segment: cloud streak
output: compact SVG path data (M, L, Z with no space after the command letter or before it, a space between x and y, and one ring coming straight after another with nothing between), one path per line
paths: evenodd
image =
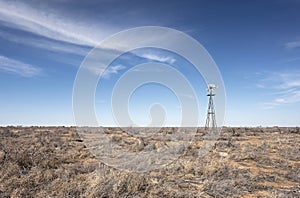
M108 79L113 75L115 75L119 73L119 71L120 71L126 68L125 66L118 64L119 65L112 66L106 67L108 68L102 67L88 67L87 69L91 72L96 75L102 75L100 76L104 78L104 79Z
M46 12L39 9L35 9L33 7L21 2L16 2L0 1L0 19L1 24L6 26L12 28L25 31L30 32L34 34L43 36L51 39L69 43L82 45L87 46L94 46L98 44L99 40L103 39L109 33L111 33L111 28L101 22L101 27L97 27L89 22L80 20L74 20L74 18L68 16L67 14L59 12L54 9L49 8Z
M156 61L164 63L172 64L177 60L175 59L174 58L170 56L160 55L152 53L144 53L146 54L137 55L143 58L145 58L149 60Z
M112 25L108 25L108 20L99 18L87 20L83 17L76 16L72 16L67 12L63 13L61 9L57 9L49 2L43 2L45 9L40 8L32 2L26 3L19 1L12 1L14 2L0 0L0 25L5 26L11 29L24 31L33 34L33 36L20 36L3 31L5 30L0 31L0 37L8 41L33 47L55 52L72 54L84 56L88 53L88 50L98 45L100 41L113 33L119 31L119 28ZM141 54L137 54L137 56L153 61L172 64L176 61L173 57L161 54L157 54L150 52ZM112 51L108 45L102 50ZM162 40L169 35L159 35ZM130 44L129 40L128 43L122 43L125 45ZM149 38L150 41L156 38Z
M300 47L300 40L296 41L285 43L285 47L289 49L292 49Z
M25 77L30 77L37 76L41 74L41 69L38 67L25 63L21 62L17 60L11 59L7 57L3 56L0 55L0 71L7 73L14 74Z
M265 89L270 89L273 91L273 95L275 96L271 102L269 102L263 103L264 108L269 109L277 107L282 105L300 103L300 71L288 71L290 72L274 73L273 73L261 80L260 84L259 82L259 87Z
M29 46L36 48L42 49L58 53L65 53L77 55L84 56L88 53L90 49L89 48L73 44L68 43L64 43L51 40L33 37L24 37L26 36L21 37L13 34L9 34L3 31L0 31L0 38L4 39L8 41Z

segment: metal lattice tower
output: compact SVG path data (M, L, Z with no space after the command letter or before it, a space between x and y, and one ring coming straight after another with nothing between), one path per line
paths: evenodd
M207 115L205 127L205 130L209 132L216 131L217 126L216 122L215 111L213 101L213 96L215 96L214 91L217 87L217 86L213 84L209 84L207 85L207 89L208 93L207 96L209 96L209 101Z

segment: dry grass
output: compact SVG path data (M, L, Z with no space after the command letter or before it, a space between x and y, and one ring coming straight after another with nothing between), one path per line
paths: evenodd
M0 197L300 197L300 135L299 128L224 128L222 135L212 150L204 157L197 157L198 152L204 140L199 139L186 148L182 156L164 168L144 173L136 173L117 170L103 164L91 154L77 134L75 128L59 127L1 127L0 132ZM160 143L155 140L134 139L118 129L112 128L107 128L107 134L111 136L114 142L124 146L128 145L130 150L138 152L144 149L156 149ZM174 132L174 128L166 128L161 132L168 138Z

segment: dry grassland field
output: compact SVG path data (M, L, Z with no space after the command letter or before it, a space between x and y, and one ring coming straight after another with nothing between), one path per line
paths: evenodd
M228 128L224 127L221 135L214 146L205 157L198 157L197 153L205 140L198 138L184 150L182 155L172 163L163 168L142 173L118 170L106 165L96 158L85 145L74 127L1 127L0 132L0 197L145 197L271 197L300 197L300 132L298 127L290 128L275 127L265 128ZM112 138L116 133L119 138L113 138L133 151L139 152L152 143L154 149L160 146L158 141L144 139L141 146L139 138L126 141L126 133L118 128L103 128ZM162 128L159 135L171 134L176 128ZM199 128L199 138L203 133L203 129Z

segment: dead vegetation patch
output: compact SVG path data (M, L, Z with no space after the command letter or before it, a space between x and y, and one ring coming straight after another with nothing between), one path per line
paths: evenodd
M180 150L180 157L170 164L161 169L143 173L126 172L109 167L93 156L73 127L0 127L0 197L296 197L300 195L300 135L299 128L270 127L266 128L259 127L255 128L233 128L225 127L221 136L212 149L207 155L200 158L198 153L205 140L201 138L204 134L203 128L198 130L198 136L192 144ZM116 128L105 128L105 134L110 136L115 144L125 147L134 152L159 149L163 143L154 138L134 138L134 133L138 133L142 128L133 130L131 134ZM163 141L172 142L172 135L176 134L176 128L166 128L154 135L164 137ZM142 133L147 133L148 128Z

